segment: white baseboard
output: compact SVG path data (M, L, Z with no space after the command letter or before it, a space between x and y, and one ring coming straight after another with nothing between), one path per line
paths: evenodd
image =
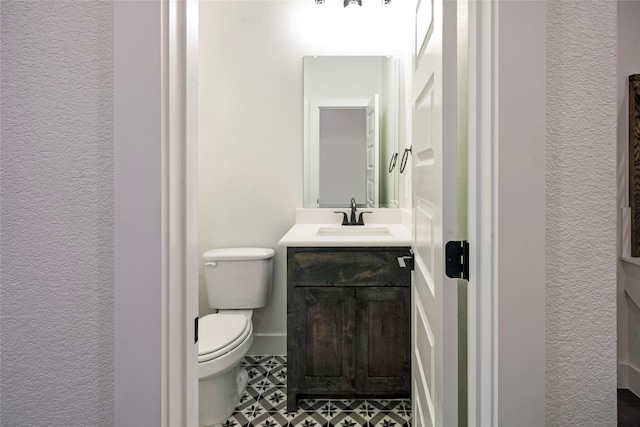
M640 397L640 369L627 363L618 363L618 370L617 387L620 388L628 389Z
M629 366L627 364L623 363L619 363L617 366L617 388L620 389L627 389L628 387L628 370Z
M286 355L286 349L287 339L286 335L254 335L254 341L247 355L257 356L255 355Z

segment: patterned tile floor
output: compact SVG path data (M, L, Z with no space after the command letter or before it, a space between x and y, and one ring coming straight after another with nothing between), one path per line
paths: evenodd
M288 413L286 409L286 381L287 375L286 358L281 356L248 356L242 364L249 372L250 381L238 408L222 426L255 427L299 426L304 427L411 427L411 411L409 399L376 400L371 399L335 400L300 400L298 412Z

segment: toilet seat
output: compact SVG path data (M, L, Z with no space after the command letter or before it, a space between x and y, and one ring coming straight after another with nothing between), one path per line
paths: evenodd
M219 313L217 314L209 314L199 319L198 361L201 363L217 358L231 351L240 345L252 332L252 324L250 319L244 314L239 314Z

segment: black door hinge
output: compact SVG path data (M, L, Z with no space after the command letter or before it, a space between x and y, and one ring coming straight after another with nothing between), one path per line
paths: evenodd
M198 329L199 319L197 316L194 320L194 334L195 338L194 343L198 343Z
M451 278L461 278L469 281L469 245L467 241L450 241L446 243L445 250L446 259L445 268L446 275Z

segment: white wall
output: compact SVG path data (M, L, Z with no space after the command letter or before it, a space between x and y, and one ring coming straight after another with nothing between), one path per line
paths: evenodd
M399 169L395 169L389 174L389 169L390 161L393 155L398 152L398 142L399 138L398 134L399 98L399 76L398 63L400 61L395 58L385 58L382 65L382 81L380 126L381 130L381 140L386 142L381 143L379 157L380 195L380 206L387 207L398 207L399 194L398 183ZM396 159L396 167L399 167L399 159Z
M2 1L1 25L2 50L1 55L1 183L0 224L2 228L1 250L2 254L0 365L0 425L5 426L114 426L114 252L113 37L113 6L111 2L40 2Z
M616 144L615 140L617 111L616 95L619 84L616 80L616 2L563 0L547 2L547 63L546 202L546 410L545 425L550 426L616 426ZM527 100L523 100L523 108L527 108Z
M303 61L307 63L304 72L304 93L305 99L323 98L336 99L370 99L374 93L381 94L383 89L383 58L378 56L336 58L337 57L308 57Z
M617 147L618 169L618 207L623 208L628 207L628 76L640 73L640 29L637 24L640 19L640 3L635 1L618 1L617 27L618 31L617 58L617 77L616 81L617 93L618 141ZM618 387L630 389L640 395L640 310L634 301L625 295L625 286L632 292L640 288L640 266L632 263L620 260L618 267L617 329L618 343L617 350L619 367L618 371ZM619 209L618 221L619 255L629 256L630 223L622 217L623 209Z
M408 25L396 26L399 5L383 8L378 4L357 10L352 7L346 10L335 1L320 7L312 2L286 1L203 1L200 6L199 156L200 164L199 221L201 249L240 245L275 247L274 292L270 304L254 313L256 339L252 353L257 354L285 353L286 315L286 253L284 248L277 248L277 242L294 223L294 209L303 205L303 57L311 55L371 55L404 54L405 43L398 43L398 37L408 37L403 30ZM200 315L211 311L207 304L201 275Z

